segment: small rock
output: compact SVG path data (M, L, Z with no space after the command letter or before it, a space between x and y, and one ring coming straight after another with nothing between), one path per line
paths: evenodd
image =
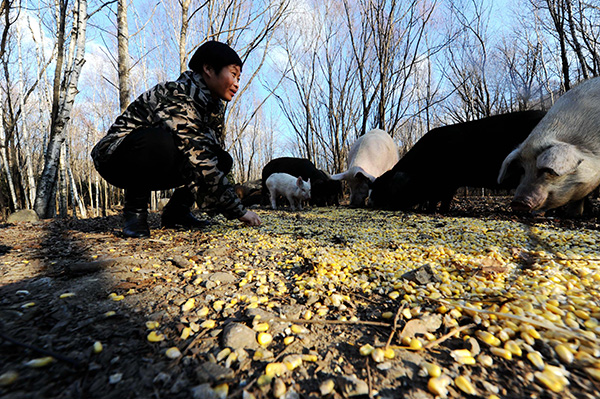
M203 256L207 257L208 256L219 258L224 257L228 255L229 249L228 249L224 247L217 247L215 248L210 248L206 250L203 254Z
M111 384L115 384L119 383L122 379L123 375L122 373L116 373L110 376L109 377L109 383Z
M339 387L340 391L344 397L351 397L363 395L368 395L369 391L368 384L364 381L357 378L357 377L353 375L351 376L339 376L337 379L337 384Z
M164 372L160 372L153 380L153 383L163 385L169 382L170 378L171 378L170 375Z
M212 389L210 384L202 384L197 386L190 389L192 396L193 399L219 399L216 393Z
M212 281L221 284L232 283L236 281L237 277L229 273L223 272L216 272L211 274L208 278L209 281Z
M7 223L32 222L38 222L39 218L37 214L34 210L27 209L21 210L15 212L8 216Z
M431 282L438 282L442 280L436 275L434 273L430 264L426 264L418 268L410 271L402 275L402 278L416 283L421 285L425 285Z
M256 332L244 324L236 323L229 323L224 329L222 339L222 346L231 348L232 350L243 349L255 349L258 345L256 341Z
M189 268L192 266L190 261L186 258L183 256L179 255L175 255L167 260L171 261L176 267L181 268Z
M196 368L196 374L200 382L209 382L211 383L227 379L231 379L234 378L234 371L228 368L222 366L216 363L209 362L205 362Z
M278 317L274 314L265 310L258 308L254 308L252 309L247 309L246 314L247 317L252 318L257 317L255 316L260 316L260 321L263 322L269 322Z

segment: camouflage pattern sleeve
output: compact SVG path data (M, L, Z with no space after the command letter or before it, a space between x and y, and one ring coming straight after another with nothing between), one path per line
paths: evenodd
M224 106L219 102L211 101L205 93L184 93L177 91L170 91L171 101L177 105L177 112L165 118L166 124L171 130L175 131L177 145L189 161L188 176L190 189L194 193L198 206L202 209L209 211L217 211L229 219L241 218L247 211L226 177L225 173L219 168L220 157L229 156L222 148L221 138L219 133L222 132L224 120ZM191 97L194 101L190 102Z
M219 164L219 151L225 153L220 147L213 144L209 134L203 135L199 135L192 139L185 138L182 142L182 149L189 160L191 176L189 186L196 198L197 203L200 208L209 211L213 210L221 213L229 219L241 218L246 212L239 198L235 193L224 172L218 168ZM180 133L180 137L185 135Z
M100 170L103 162L110 162L110 156L126 136L136 129L150 126L163 127L172 132L177 146L189 159L188 167L184 172L190 188L195 195L198 206L207 210L220 212L230 219L242 217L247 212L223 172L218 168L220 156L230 157L223 149L224 104L219 100L213 99L201 76L191 71L185 71L177 81L161 83L142 94L118 117L105 136L96 145L91 154L97 169Z

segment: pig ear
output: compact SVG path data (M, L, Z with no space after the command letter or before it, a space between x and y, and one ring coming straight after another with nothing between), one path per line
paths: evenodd
M333 180L343 180L347 178L347 176L348 172L346 171L344 172L329 176Z
M302 187L303 185L303 181L301 176L299 176L296 181L296 185L299 187Z
M372 175L368 173L361 168L359 169L361 170L356 171L354 175L355 178L362 178L368 181L369 184L374 182L376 178Z
M572 145L564 143L560 143L554 145L547 149L538 156L536 165L538 169L548 171L557 176L562 176L573 172L583 160L578 149Z
M499 173L497 180L498 184L500 184L506 179L509 174L508 171L512 164L516 162L520 154L520 147L511 152L505 159L502 164Z

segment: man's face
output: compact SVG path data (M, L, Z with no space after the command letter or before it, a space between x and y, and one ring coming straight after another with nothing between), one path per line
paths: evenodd
M233 63L222 68L220 72L216 74L213 68L206 65L204 67L204 76L207 86L214 97L227 101L231 101L233 97L236 93L239 87L239 82L241 74L241 67Z

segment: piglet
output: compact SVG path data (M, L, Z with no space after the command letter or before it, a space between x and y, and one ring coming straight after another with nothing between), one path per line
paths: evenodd
M276 202L278 195L286 196L289 202L292 210L302 210L302 201L309 200L311 197L311 186L310 179L306 182L300 177L297 178L287 173L273 173L266 179L266 186L270 193L272 209L277 209Z

